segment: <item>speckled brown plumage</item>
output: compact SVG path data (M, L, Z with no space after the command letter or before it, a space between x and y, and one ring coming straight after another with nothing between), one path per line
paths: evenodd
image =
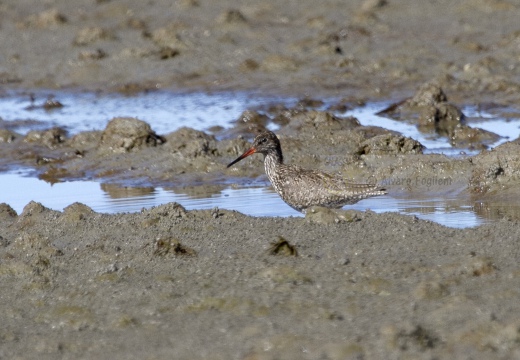
M257 136L254 141L252 147L227 166L229 167L246 157L255 153L262 153L264 157L264 164L266 173L272 185L276 191L286 203L297 211L304 212L310 206L322 206L332 208L339 208L345 205L355 203L362 199L373 196L386 194L384 189L374 184L352 183L347 182L340 178L332 176L326 173L314 170L306 170L296 166L284 164L280 141L272 131L266 131Z

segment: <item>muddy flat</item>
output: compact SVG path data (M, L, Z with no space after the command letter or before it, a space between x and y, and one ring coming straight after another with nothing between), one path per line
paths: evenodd
M336 0L285 2L179 0L175 1L22 1L1 3L1 96L38 96L30 105L47 112L64 105L52 93L122 94L132 99L158 92L235 92L302 99L291 108L281 101L246 109L231 127L156 129L122 110L99 129L71 131L61 125L47 127L30 117L0 122L0 170L23 168L50 183L73 180L95 180L116 197L127 188L190 188L192 192L218 192L225 186L265 181L261 154L251 157L229 170L224 166L246 150L256 133L274 125L289 163L340 174L349 180L383 182L390 197L457 198L482 205L472 210L490 221L485 225L463 229L448 227L410 215L315 208L300 217L255 217L217 207L210 210L188 210L173 201L132 213L103 214L73 200L60 212L31 201L17 212L7 203L0 204L0 359L405 359L511 359L520 357L520 210L520 141L488 126L477 127L466 109L492 113L512 123L520 118L519 4L509 0L407 2L402 0L345 2ZM414 125L426 138L442 138L453 151L448 155L433 151L416 139L382 126L362 126L356 118L340 114L375 101L389 103L380 116Z

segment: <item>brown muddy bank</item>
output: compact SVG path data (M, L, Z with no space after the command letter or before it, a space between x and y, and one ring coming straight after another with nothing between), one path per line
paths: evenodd
M1 210L0 219L2 242L0 272L2 279L2 355L8 358L136 358L289 359L401 358L405 356L425 358L513 358L518 355L519 313L518 224L503 222L474 229L458 230L396 214L357 213L349 222L314 223L312 218L253 218L226 211L184 211L179 205L169 204L137 214L101 215L80 204L73 204L60 214L31 202L18 217L4 205Z
M181 0L177 1L158 0L151 3L132 0L120 1L57 1L38 2L23 0L3 4L0 9L3 18L0 45L4 49L0 80L10 88L76 88L131 93L155 88L256 90L313 96L320 95L386 99L411 93L421 84L436 78L457 103L518 104L520 76L518 70L518 4L512 1L498 0L416 2L371 0L346 2L334 0L321 1L319 8L313 1L283 2Z
M59 213L32 202L18 215L6 204L0 205L0 274L3 286L2 355L32 358L49 357L124 358L238 358L249 359L299 358L375 358L511 357L518 354L519 328L518 290L519 280L518 215L516 211L498 213L499 222L472 229L453 229L409 216L314 209L304 218L256 218L225 210L187 211L172 203L134 214L102 215L77 202ZM0 144L3 165L15 163L32 167L47 181L89 178L102 179L108 187L118 183L176 185L203 182L209 187L262 175L263 167L260 155L226 171L225 165L248 147L248 138L276 118L282 128L278 131L289 162L341 173L347 178L360 181L383 179L391 195L414 194L437 196L454 192L493 202L499 192L501 205L518 198L519 142L513 141L471 157L453 158L436 154L424 155L421 143L383 128L361 126L355 117L342 118L325 111L301 109L279 109L265 116L248 110L233 129L217 133L229 140L186 128L168 134L158 135L144 122L131 118L114 118L103 131L83 132L70 137L61 129L33 131L24 136L9 132L10 140ZM431 128L455 140L455 131L470 131L473 146L485 148L490 134L471 127L441 111L432 118ZM416 117L447 105L443 99L420 105L405 102L391 109L395 118L405 113ZM34 344L27 353L27 343Z
M168 204L136 214L102 215L76 203L59 213L32 202L18 215L6 205L0 205L0 357L21 359L64 358L295 359L520 358L518 214L510 207L492 209L499 221L479 228L459 230L401 215L326 211L320 208L305 218L254 218L223 210L187 212L178 205ZM288 162L340 173L353 180L386 180L395 194L410 193L440 196L448 192L474 197L488 203L516 204L519 194L520 146L517 139L490 150L493 134L467 126L459 109L472 103L483 109L505 108L511 118L518 118L520 99L518 3L502 0L410 2L403 1L313 2L166 0L153 1L23 1L0 3L2 56L0 72L1 90L74 89L133 94L155 89L206 90L254 90L320 99L331 96L343 99L338 108L378 99L404 100L386 112L386 116L417 123L423 130L446 136L454 147L478 149L481 154L452 159L442 155L422 155L422 146L414 140L380 128L359 126L356 120L315 111L311 100L301 110L274 108L267 115L281 124L280 135ZM0 130L0 167L30 166L46 181L101 178L107 185L128 182L137 185L219 184L259 176L263 171L260 157L255 157L228 171L224 166L246 148L248 140L267 120L251 111L230 132L210 134L187 129L159 135L145 123L127 119L114 120L105 130L68 136L61 128L18 134L7 129ZM453 181L435 185L406 179L449 179Z

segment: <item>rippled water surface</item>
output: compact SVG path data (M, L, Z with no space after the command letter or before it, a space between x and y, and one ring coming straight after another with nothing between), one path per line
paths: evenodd
M47 99L40 94L32 101L29 95L12 94L0 98L1 119L4 125L15 124L14 131L24 133L32 129L40 129L56 126L63 126L72 134L82 131L103 129L109 120L117 116L132 116L148 122L157 133L164 134L185 126L203 130L216 125L227 127L245 110L272 103L284 102L289 106L294 106L296 99L254 96L241 93L193 94L178 94L167 92L153 92L133 97L113 95L101 96L91 93L57 93L54 98L65 106L49 111L40 106ZM23 169L0 173L1 202L8 203L19 213L29 201L33 200L53 209L60 210L74 202L84 203L96 211L105 213L132 212L174 201L189 209L210 209L215 207L232 210L255 216L303 216L284 203L266 182L249 187L234 188L221 186L166 189L162 188L126 188L90 181L61 182L52 185L31 176L31 171ZM364 200L347 208L359 210L371 209L376 212L386 212L390 211L413 215L453 227L472 227L491 220L481 210L483 206L468 199L443 197L422 199L406 197L398 198L389 195ZM398 131L419 141L427 147L427 152L436 152L457 156L462 149L453 149L446 139L420 133L415 125L378 116L377 112L385 108L389 103L376 103L358 108L341 115L352 115L358 118L363 125L375 125ZM471 119L471 124L494 132L504 137L496 145L520 135L519 120L511 121L469 107L463 110Z

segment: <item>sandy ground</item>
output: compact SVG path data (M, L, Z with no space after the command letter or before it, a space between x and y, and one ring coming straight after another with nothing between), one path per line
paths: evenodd
M400 0L343 2L338 0L285 2L180 0L176 1L21 1L1 2L0 77L3 92L42 90L120 92L133 96L157 89L210 91L243 90L302 97L296 110L277 106L245 113L232 130L213 129L209 134L185 128L169 134L156 134L147 124L134 119L116 118L104 130L69 136L60 128L20 135L0 121L0 168L29 165L45 180L96 178L111 184L178 186L203 183L210 187L260 176L263 172L260 155L227 171L223 166L249 146L247 141L270 120L280 124L279 134L289 162L341 173L352 180L384 180L391 194L455 194L481 200L495 223L473 229L455 230L408 216L314 209L304 218L254 218L223 210L187 212L178 204L168 204L136 214L103 215L77 203L58 213L31 202L20 215L0 204L0 359L110 358L139 359L520 359L520 259L518 210L493 204L516 204L519 198L520 141L515 140L488 150L496 135L467 126L460 108L468 104L499 112L505 117L520 118L520 4L498 0L409 2ZM316 111L316 99L336 97L335 111L380 99L400 102L385 113L396 119L416 120L421 129L448 137L454 147L478 149L481 154L453 159L440 155L424 155L418 142L381 128L360 126L354 118L338 118L325 111Z

